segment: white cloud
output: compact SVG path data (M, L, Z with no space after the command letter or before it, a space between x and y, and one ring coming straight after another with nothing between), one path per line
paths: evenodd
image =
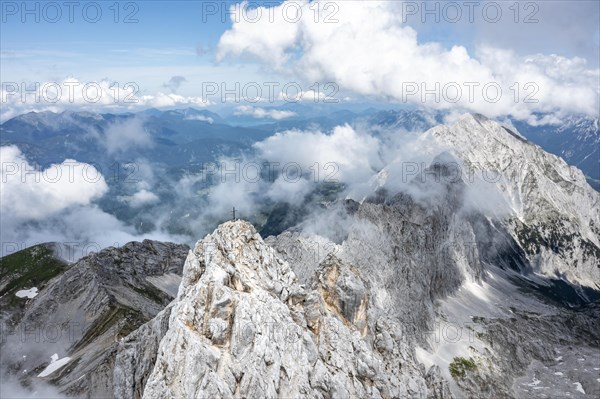
M266 193L267 197L272 200L278 202L286 202L292 204L299 204L314 187L310 179L290 179L283 175L277 178L269 187Z
M210 102L199 97L188 97L172 93L170 94L165 94L161 92L153 95L146 95L134 98L138 101L128 107L130 109L150 107L158 108L177 107L191 106L198 107L205 107L210 104Z
M225 32L220 39L216 57L220 59L230 52L239 54L246 53L260 57L263 54L270 54L270 58L276 66L282 66L291 57L287 51L288 47L297 40L300 32L295 24L284 20L281 13L276 13L276 18L271 22L267 22L269 18L269 13L263 6L252 9L248 8L248 1L231 6L233 20L235 13L242 14L242 18L236 18L241 22L233 24L231 30ZM303 0L298 4L304 4ZM263 30L268 27L268 31Z
M211 188L208 204L205 211L210 215L219 215L227 217L230 215L233 207L237 209L239 217L248 219L258 208L256 205L256 195L262 191L258 188L262 186L262 182L252 182L245 179L232 179L230 178Z
M209 117L201 115L189 115L184 118L184 120L189 120L202 121L212 124L214 123L214 119L211 117Z
M374 171L382 167L379 151L379 141L373 137L358 132L348 125L335 127L330 134L319 131L302 131L294 130L278 133L253 146L258 150L260 157L271 162L278 162L282 169L287 165L298 164L303 173L317 176L317 181L342 181L346 182L366 180L372 175Z
M343 183L349 186L362 185L383 165L380 155L381 143L375 138L346 125L336 127L330 132L292 130L278 133L254 145L255 150L250 157L241 159L220 159L214 177L218 178L216 186L211 187L203 217L227 217L235 205L240 217L249 218L266 204L272 202L286 202L293 205L300 205L308 194L320 183ZM198 175L183 177L176 185L174 190L180 198L192 198L197 194L190 188L202 178Z
M57 214L49 216L32 224L21 218L17 218L11 215L5 217L3 212L2 229L3 244L1 251L14 250L14 245L20 249L46 242L56 242L61 244L61 254L67 261L74 261L92 251L97 251L110 246L118 247L132 241L140 241L144 239L150 239L173 242L187 242L188 238L169 234L158 229L141 234L136 231L134 227L127 225L117 218L94 205L86 206L72 206ZM66 249L67 245L72 249Z
M109 246L119 246L131 241L139 241L145 238L176 242L186 242L187 238L166 233L161 230L159 217L157 229L140 235L134 227L127 225L112 215L105 212L92 202L108 193L108 187L102 174L91 165L71 160L66 160L60 164L53 164L42 170L36 170L27 160L17 146L2 146L0 150L0 157L2 161L2 173L0 185L0 208L2 215L1 232L3 245L0 249L0 255L5 255L5 251L12 251L45 242L56 242L76 248L62 255L72 262L92 250L96 251ZM154 200L154 194L143 188L147 183L140 181L138 191L130 199L132 207ZM140 168L141 175L151 180L153 176L144 168Z
M107 79L102 79L95 81L81 81L72 77L58 81L52 81L36 82L26 85L22 82L12 82L4 81L0 90L0 100L2 104L2 109L0 113L0 123L17 115L32 111L47 111L60 112L66 110L88 110L97 112L100 107L119 111L138 110L150 107L158 108L179 107L207 107L211 102L200 97L179 95L174 93L141 94L141 90L138 84L134 82L119 84Z
M108 154L123 152L131 148L147 148L153 145L152 139L149 133L145 131L142 118L135 117L124 121L112 124L107 127L104 133L104 137L97 135L96 137L100 139L103 145L106 147Z
M101 173L91 165L68 159L59 164L53 164L42 170L38 170L27 161L17 146L2 146L0 151L2 162L1 207L3 215L11 215L30 220L39 220L73 206L90 204L94 200L101 197L108 191L108 187Z
M144 205L151 204L155 203L159 201L159 197L155 194L145 189L142 189L130 196L121 197L120 199L124 202L128 203L132 208L138 208Z
M289 118L298 115L294 112L285 110L267 109L256 107L242 105L237 107L234 114L238 116L252 116L253 118L262 119L267 118L277 120L281 120Z
M335 82L341 89L398 102L423 104L438 109L461 109L494 117L511 114L526 121L535 112L578 112L596 115L599 105L599 70L588 68L584 59L541 54L523 57L512 51L490 47L479 47L475 55L468 53L465 47L455 46L447 50L440 43L419 43L416 31L402 22L397 3L388 1L350 2L335 2L339 10L336 14L337 23L326 23L322 20L329 14L324 5L332 2L328 0L309 2L305 0L293 0L302 6L302 16L296 21L282 17L289 0L274 8L262 8L255 22L246 17L233 22L232 28L223 34L219 43L217 56L219 60L227 56L251 55L283 74L292 74L310 82ZM321 10L320 18L315 18L315 9ZM438 99L432 94L426 94L428 90L437 93ZM502 91L497 96L496 88Z

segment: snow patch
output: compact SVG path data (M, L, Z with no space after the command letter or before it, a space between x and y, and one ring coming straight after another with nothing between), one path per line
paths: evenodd
M576 382L572 384L575 385L576 390L584 394L586 393L582 386L580 382Z
M541 380L539 380L534 377L532 380L532 382L528 384L527 385L531 387L534 387L540 384Z
M51 357L51 361L49 365L39 374L38 373L38 377L45 377L49 375L66 365L71 359L70 357L65 357L61 359L60 360L58 354L54 353Z
M35 298L38 294L38 287L34 287L26 290L20 290L15 293L16 296L20 298L26 298L31 299Z

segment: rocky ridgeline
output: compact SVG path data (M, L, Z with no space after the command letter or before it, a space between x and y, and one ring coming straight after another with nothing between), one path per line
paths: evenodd
M251 225L244 221L226 222L197 244L186 260L182 285L171 311L168 330L161 342L156 363L144 390L144 397L376 397L426 397L428 383L404 339L382 319L376 322L368 317L373 305L369 287L357 268L332 255L322 261L309 289L300 285L289 264L264 242Z
M19 310L18 317L10 317L12 313L17 314L16 309L7 309L2 318L1 364L3 369L16 372L22 383L35 386L41 380L57 386L68 396L111 397L113 392L113 371L115 359L120 340L145 323L151 320L171 302L174 296L166 286L157 282L180 275L189 246L146 240L142 242L131 242L119 248L111 247L83 258L76 263L65 268L63 272L39 286L39 294L32 299L16 298L23 309ZM68 364L43 378L37 377L49 364L53 354L61 358L70 357ZM36 269L30 271L30 275L43 275L47 268L47 263L39 263ZM2 258L2 264L12 262L12 256L21 259L22 252ZM38 251L37 247L24 251ZM8 293L13 299L14 293Z

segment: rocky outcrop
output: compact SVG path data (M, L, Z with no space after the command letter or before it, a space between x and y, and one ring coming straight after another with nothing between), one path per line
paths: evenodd
M363 336L368 333L367 313L369 298L369 290L356 267L351 266L344 263L334 256L330 255L323 262L317 276L318 282L317 289L324 301L328 309L335 314L339 315L341 320L348 324L352 324Z
M266 244L249 223L237 221L224 223L215 232L199 242L186 261L182 285L172 310L168 331L161 342L157 360L144 392L144 398L175 397L358 397L426 397L427 389L423 373L412 357L406 341L382 321L371 320L373 330L368 329L368 311L371 301L368 289L356 268L332 256L323 262L312 289L301 287L288 263Z

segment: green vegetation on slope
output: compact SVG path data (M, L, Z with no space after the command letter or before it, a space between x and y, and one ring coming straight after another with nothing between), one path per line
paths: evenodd
M55 256L52 244L40 244L14 253L0 258L0 297L4 294L26 288L39 287L68 268L69 265Z
M476 370L476 365L472 358L467 359L462 357L455 357L449 366L449 370L452 377L456 379L461 378L465 376L467 370Z

